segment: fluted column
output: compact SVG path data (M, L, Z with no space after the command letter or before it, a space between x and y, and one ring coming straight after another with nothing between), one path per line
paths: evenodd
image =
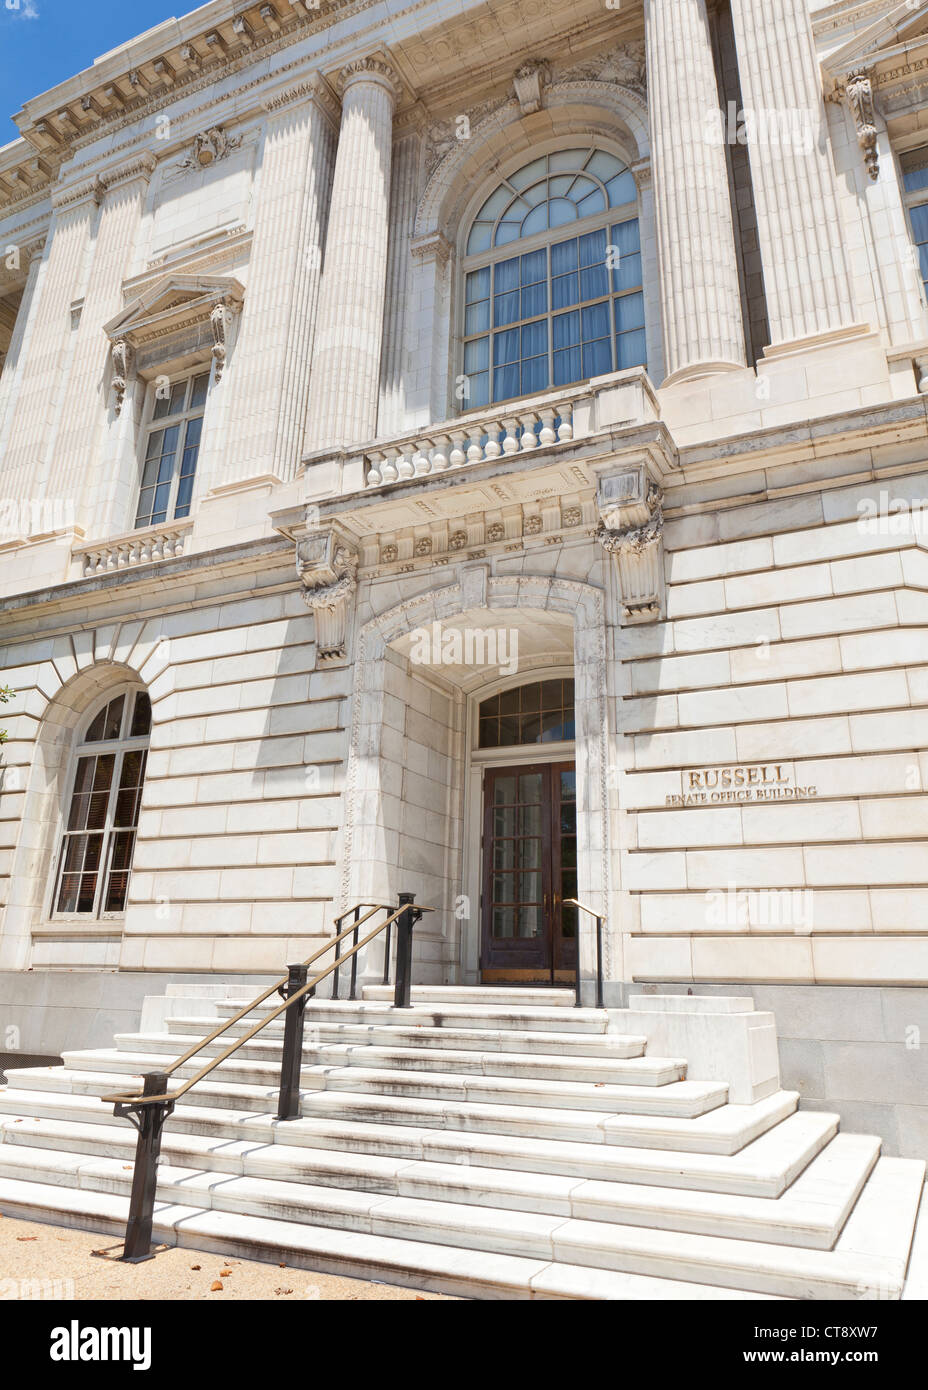
M410 327L409 288L410 247L414 229L419 190L419 167L421 151L421 136L415 131L397 141L394 156L391 193L390 238L378 424L376 433L381 437L402 432L409 427L407 413L407 373L406 362Z
M745 345L727 166L723 145L708 136L706 112L718 107L718 93L705 0L645 0L648 97L660 271L665 367L669 380L746 366Z
M830 150L819 68L806 0L731 0L744 112L753 117L754 129L746 127L771 336L771 347L854 325L856 318L834 171Z
M98 502L95 490L107 484L98 468L102 436L109 417L112 371L108 365L110 345L102 326L124 306L122 287L133 254L149 182L157 162L149 155L107 176L106 190L99 189L100 202L90 267L80 319L75 331L73 359L48 472L50 496L73 499L80 523L86 527Z
M263 149L261 187L255 222L251 274L229 380L231 393L228 447L219 449L208 483L213 486L270 474L286 481L295 476L302 453L310 364L328 204L335 154L337 107L320 89L308 100L300 87L271 99Z
M44 470L71 332L70 306L82 291L82 271L96 211L91 185L52 198L55 205L36 302L27 355L17 379L17 389L8 424L9 430L0 464L4 495L22 502L44 496Z
M376 433L380 377L388 244L393 112L398 86L391 67L379 58L366 58L350 65L339 74L338 85L342 93L342 113L327 236L325 261L310 383L306 444L307 450L364 441Z
M29 340L29 330L32 324L37 300L37 287L43 262L42 256L45 240L44 235L23 250L29 258L29 267L2 373L0 377L0 466L1 470L8 423L16 397L15 385L21 374Z

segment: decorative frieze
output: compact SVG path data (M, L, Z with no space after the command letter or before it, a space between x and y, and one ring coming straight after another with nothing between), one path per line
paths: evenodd
M317 663L327 665L341 665L347 658L347 633L351 599L357 587L357 573L359 558L356 552L337 531L330 529L307 534L297 541L296 568L303 587L302 597L314 616L316 631Z
M662 535L663 531L662 490L650 476L644 464L600 479L598 499L600 518L597 539L606 551L614 556L620 589L624 624L630 625L658 621L664 614L665 591Z

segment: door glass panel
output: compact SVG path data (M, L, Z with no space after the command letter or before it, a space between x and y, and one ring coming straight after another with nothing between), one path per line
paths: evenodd
M519 781L519 799L524 804L539 804L542 799L542 788L543 774L539 772L520 776Z
M537 905L522 906L519 910L519 936L524 939L529 938L540 938L543 934L543 915L541 907Z
M512 938L515 934L515 921L517 909L510 907L504 907L494 906L492 912L492 933L495 938Z

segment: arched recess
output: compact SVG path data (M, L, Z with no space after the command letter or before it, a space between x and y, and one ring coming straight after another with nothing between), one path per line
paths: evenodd
M465 570L459 582L407 600L364 624L357 636L351 736L345 791L340 897L343 908L360 901L395 902L398 891L437 892L443 901L429 901L439 912L420 927L414 981L433 982L458 974L464 932L479 930L478 913L455 910L465 892L460 834L449 850L447 838L429 859L429 844L411 835L403 817L410 799L403 779L411 772L407 742L428 715L419 716L408 653L414 632L442 627L538 631L546 625L567 635L559 644L564 660L571 661L576 691L576 744L580 899L609 918L604 960L606 980L621 981L623 961L611 862L614 843L607 710L604 592L593 585L571 580L527 575L492 578L483 566ZM465 810L464 777L467 690L451 691L446 746L439 754L446 759L448 818L460 824ZM361 972L368 983L377 981L383 963L379 942ZM581 960L585 979L592 979L591 938L582 939Z
M423 335L412 381L429 384L416 388L412 404L421 423L435 423L455 414L454 378L459 369L457 347L462 310L459 270L463 245L473 215L499 180L533 156L575 143L579 137L596 141L620 156L631 169L638 186L650 376L656 381L664 379L656 241L646 103L634 90L612 82L576 80L554 84L545 90L545 111L523 118L517 101L509 101L473 126L468 139L456 142L432 171L416 212L413 248L413 275L420 295L415 302L431 304L433 313L431 341Z
M55 848L70 792L68 782L75 731L96 701L128 683L147 688L145 679L137 670L122 662L102 661L88 666L64 683L49 701L37 729L31 768L28 775L21 827L11 871L11 894L3 920L0 955L3 968L24 969L29 966L34 932L43 925L46 906L49 898ZM118 965L120 924L102 923L63 925L55 930L59 936L94 938L100 945L99 958L87 963Z

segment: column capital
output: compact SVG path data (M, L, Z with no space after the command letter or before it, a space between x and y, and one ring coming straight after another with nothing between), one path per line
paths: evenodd
M401 80L396 70L381 52L367 55L349 63L338 72L335 79L335 86L339 96L343 97L349 88L362 82L379 85L385 88L395 101L399 98L402 88Z

